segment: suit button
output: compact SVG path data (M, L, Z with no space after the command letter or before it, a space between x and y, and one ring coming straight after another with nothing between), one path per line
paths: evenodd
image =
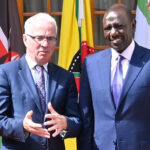
M42 144L40 145L45 146L45 143L43 142L40 143Z
M116 123L119 124L120 122L120 120L116 120Z
M117 144L116 139L115 141L114 139L113 143L116 147Z

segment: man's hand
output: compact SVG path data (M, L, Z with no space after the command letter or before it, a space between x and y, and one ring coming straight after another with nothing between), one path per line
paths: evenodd
M42 125L37 123L34 123L32 120L33 111L32 110L28 112L27 113L23 121L23 126L26 132L32 133L42 137L49 138L50 138L50 134L47 129L43 128L42 129Z
M67 118L64 116L57 113L52 106L51 103L48 103L48 108L51 113L52 114L47 114L46 113L45 118L49 118L50 120L45 122L44 125L46 126L50 126L52 127L48 128L48 131L52 131L55 130L55 131L52 136L55 137L60 134L61 131L67 129Z

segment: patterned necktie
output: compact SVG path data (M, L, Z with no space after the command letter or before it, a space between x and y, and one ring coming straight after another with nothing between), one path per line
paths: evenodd
M121 62L123 58L120 54L118 57L118 60L115 73L113 80L112 87L112 89L114 100L117 108L119 101L122 90L123 82L123 75L122 66Z
M42 66L37 65L35 66L36 72L36 77L37 77L36 81L37 83L36 84L39 95L41 101L41 105L43 113L45 113L46 105L46 97L45 84L44 71L44 67Z

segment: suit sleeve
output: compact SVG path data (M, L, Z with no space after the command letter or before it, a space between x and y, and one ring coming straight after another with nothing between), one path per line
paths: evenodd
M94 120L93 111L92 102L91 91L89 83L89 81L86 66L86 58L85 60L82 67L81 82L80 86L80 90L79 105L81 113L83 125L83 128L79 138L78 139L78 149L81 150L92 150L93 132L93 118Z
M17 141L21 141L23 142L25 141L24 137L23 124L23 119L20 119L13 116L14 112L13 108L12 97L10 85L9 80L7 74L1 66L0 69L0 136L2 136L6 138L10 138Z
M67 101L65 109L65 114L67 118L68 122L68 126L67 131L66 138L70 137L74 137L78 136L81 130L81 118L79 110L79 106L77 102L78 98L77 88L76 87L75 80L73 74L71 74L68 81L67 86L68 86L67 89L68 89L67 92Z

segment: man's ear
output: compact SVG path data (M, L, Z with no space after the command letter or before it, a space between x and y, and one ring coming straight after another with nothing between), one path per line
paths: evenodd
M136 20L137 19L133 18L131 24L132 22L132 28L134 32L136 28Z
M26 48L27 35L25 34L23 34L22 39L23 37L23 42Z
M133 39L135 35L136 25L136 19L134 17L131 22L132 29L133 33Z

